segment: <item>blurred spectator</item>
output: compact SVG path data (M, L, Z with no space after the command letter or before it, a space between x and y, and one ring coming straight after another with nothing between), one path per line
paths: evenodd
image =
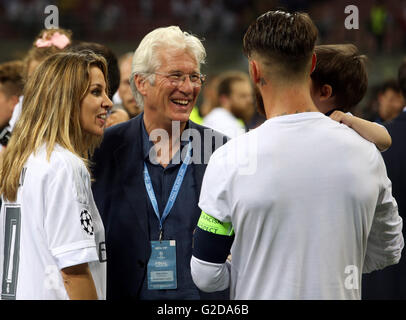
M125 109L130 117L132 118L138 115L142 111L137 105L131 89L129 79L131 75L131 71L133 52L128 52L120 57L119 60L120 80L120 84L118 89L118 93L123 109Z
M27 80L29 77L35 70L39 64L49 56L65 49L71 44L71 40L72 34L70 30L62 29L43 29L35 39L32 47L28 52L24 59L23 77ZM6 130L12 131L22 111L22 97L20 97L19 102L15 107L13 111L13 114L9 122L9 128Z
M13 61L0 64L0 128L2 129L7 124L11 117L13 110L15 106L18 102L19 97L22 93L23 87L23 65L22 61Z
M200 116L199 109L196 105L193 108L189 118L189 120L193 121L194 123L202 125L203 121L203 118Z
M380 0L376 0L370 11L370 18L369 16L370 29L375 38L378 51L382 52L384 44L385 37L388 21L388 12L384 1Z
M2 133L8 124L11 118L13 111L19 100L19 96L22 94L23 86L23 65L22 61L13 61L0 64L0 134L1 138L0 143L3 143L2 139L3 139ZM0 150L4 147L0 144Z
M398 84L396 80L392 79L387 81L382 84L378 90L376 98L376 116L374 120L379 123L384 123L390 121L399 115L403 108L405 103Z
M106 128L110 127L119 123L121 123L129 120L131 118L130 117L127 111L121 108L117 105L113 105L113 106L108 117L106 121Z
M232 138L237 136L245 132L245 125L251 118L254 112L253 97L253 90L248 75L245 73L237 71L229 71L220 75L217 90L219 106L214 108L211 112L206 115L203 120L203 125L214 129Z
M70 45L72 40L72 33L70 30L62 29L43 29L36 38L33 43L32 48L28 52L24 60L24 76L28 77L45 58L64 49Z
M213 76L208 76L206 81L202 89L202 94L203 100L199 110L201 116L204 117L213 109L218 106L219 102L218 101L218 93L217 88L219 80L219 79L218 75L211 75Z

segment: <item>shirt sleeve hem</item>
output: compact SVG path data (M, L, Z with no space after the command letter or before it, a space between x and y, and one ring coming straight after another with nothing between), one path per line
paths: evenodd
M57 265L59 269L61 269L72 266L99 260L99 259L95 245L91 247L83 248L75 250L71 250L67 252L59 254L54 256Z

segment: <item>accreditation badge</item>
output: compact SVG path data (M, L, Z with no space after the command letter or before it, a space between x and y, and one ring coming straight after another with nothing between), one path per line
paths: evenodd
M148 284L148 289L150 290L177 289L176 262L176 244L175 240L166 240L164 241L151 241L151 256L149 260L147 268Z

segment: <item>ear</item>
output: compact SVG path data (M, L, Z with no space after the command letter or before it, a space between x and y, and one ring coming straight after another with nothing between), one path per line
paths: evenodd
M15 107L18 103L19 101L19 97L17 96L11 96L10 99L10 105L12 106L11 109L13 111Z
M326 84L324 84L320 89L320 101L324 101L329 99L332 98L332 87L330 85Z
M312 57L312 61L311 70L310 74L313 73L314 69L315 71L317 61L317 57L315 53L313 53Z
M260 80L261 76L261 72L260 67L257 61L253 60L250 60L249 63L249 72L254 83L254 84L258 84Z
M137 74L134 77L134 83L138 91L144 96L147 94L147 86L150 84L148 80L147 80L143 77Z

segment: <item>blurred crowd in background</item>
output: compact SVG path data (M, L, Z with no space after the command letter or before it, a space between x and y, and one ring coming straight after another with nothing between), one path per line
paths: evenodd
M315 22L319 30L319 44L350 43L356 44L361 53L368 57L369 88L367 94L353 113L366 119L381 122L389 121L401 111L404 103L396 82L397 71L406 51L406 1L392 0L381 1L377 0L352 1L322 0L315 1L297 0L134 0L94 0L90 1L68 0L51 1L45 0L0 0L0 38L2 43L0 51L0 63L23 58L40 30L44 28L44 9L48 4L56 5L59 10L59 26L72 31L74 40L97 42L108 46L119 57L134 50L143 36L153 29L160 26L177 25L203 39L208 54L207 63L202 71L209 76L207 85L221 72L232 70L247 71L246 60L241 52L242 37L248 26L258 15L271 9L284 8L290 10L307 12ZM359 11L359 29L345 29L344 22L347 16L344 10L347 5L356 5ZM198 101L199 107L205 104L203 93Z

